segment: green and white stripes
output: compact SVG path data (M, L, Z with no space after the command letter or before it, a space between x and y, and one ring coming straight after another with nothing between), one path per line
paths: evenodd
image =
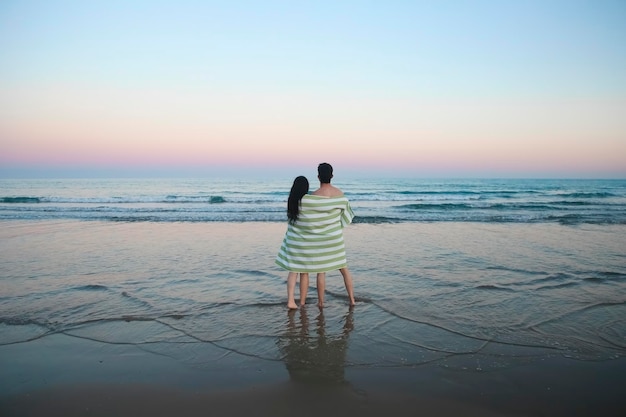
M325 272L339 269L347 266L347 262L343 237L343 227L351 223L354 215L348 200L345 196L332 198L310 195L305 195L301 201L301 207L298 221L294 224L289 224L286 234L276 259L276 264L287 270L295 272Z

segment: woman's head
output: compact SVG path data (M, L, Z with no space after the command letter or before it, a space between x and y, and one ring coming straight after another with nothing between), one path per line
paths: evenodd
M309 188L309 183L306 177L302 176L297 176L294 181L289 195L288 202L287 212L289 220L292 223L296 221L299 215L300 201L304 195L308 194Z

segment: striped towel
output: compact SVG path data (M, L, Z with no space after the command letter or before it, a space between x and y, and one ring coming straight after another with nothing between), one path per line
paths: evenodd
M300 211L298 219L294 224L290 223L275 262L284 269L294 272L308 272L312 273L336 270L347 266L346 256L343 235L343 228L352 222L354 214L346 197L327 197L311 195L305 195L301 201Z

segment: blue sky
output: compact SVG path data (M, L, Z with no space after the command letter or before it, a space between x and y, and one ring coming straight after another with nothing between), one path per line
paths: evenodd
M377 165L385 169L425 175L566 176L626 176L626 1L347 1L343 2L243 1L5 1L0 6L0 80L4 94L0 101L0 164L23 171L81 167L167 169L185 166L262 166L268 163L285 165L286 169L327 160L358 170Z

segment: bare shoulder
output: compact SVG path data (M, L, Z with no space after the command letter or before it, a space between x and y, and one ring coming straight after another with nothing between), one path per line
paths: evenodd
M336 197L341 197L344 195L342 191L338 188L330 185L326 186L321 187L313 192L312 195L327 197L331 198Z
M331 197L342 197L344 194L341 189L340 189L336 187L332 186L332 193Z
M337 188L331 193L330 197L343 197L344 195L344 194L340 189Z

